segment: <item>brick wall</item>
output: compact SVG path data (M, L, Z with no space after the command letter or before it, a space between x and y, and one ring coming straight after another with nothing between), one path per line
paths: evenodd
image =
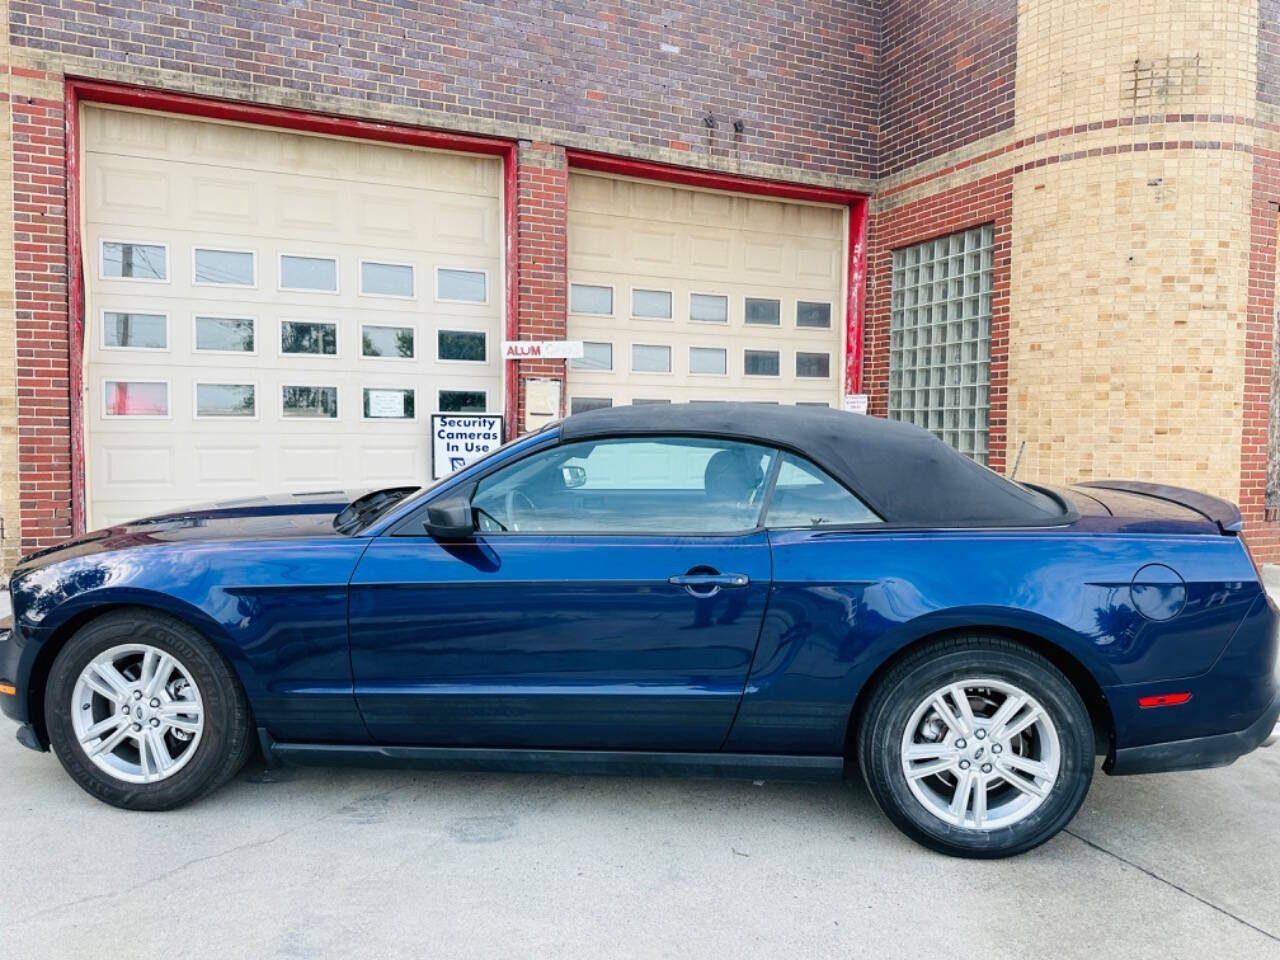
M1259 0L1259 27L1257 69L1259 100L1266 104L1280 107L1280 0Z
M1017 1L1009 0L885 0L882 33L879 174L890 174L1013 125L1017 29Z
M563 149L542 143L521 143L518 156L518 213L520 240L519 335L521 339L540 340L566 339L567 279L568 167ZM562 386L562 414L565 362L554 360L523 360L517 364L520 380L517 410L509 413L523 432L526 407L525 380L532 378L558 379Z
M575 3L551 0L496 4L473 0L403 0L315 3L166 2L18 0L10 5L11 42L34 50L184 73L216 80L434 110L461 117L527 125L697 153L716 153L804 169L871 176L875 165L877 3L872 0L793 0ZM708 112L720 120L713 131L703 123ZM734 118L745 121L740 137L732 129Z
M1280 419L1274 415L1278 402L1274 361L1277 253L1277 231L1280 221L1280 151L1257 149L1253 159L1253 182L1251 216L1251 246L1246 334L1246 360L1244 376L1244 420L1242 440L1240 507L1246 521L1246 535L1256 555L1270 562L1280 561L1280 523L1265 521L1266 508L1280 506L1280 462Z
M994 227L989 434L989 467L1003 473L1007 462L1006 415L1008 388L1010 241L1012 187L1010 170L960 186L895 204L893 196L884 197L870 221L867 273L867 297L864 372L864 389L869 395L869 411L874 415L887 416L888 405L890 304L892 250L990 222Z
M66 252L66 187L64 167L63 101L15 96L12 102L14 167L15 306L20 472L19 487L23 552L55 543L71 535L71 471Z

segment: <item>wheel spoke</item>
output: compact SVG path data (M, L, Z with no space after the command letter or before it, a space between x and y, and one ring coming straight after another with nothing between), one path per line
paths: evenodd
M1019 771L1026 773L1039 780L1048 779L1051 773L1049 766L1041 762L1010 753L1002 759L1005 765Z
M955 762L953 758L946 758L931 762L924 762L911 767L906 771L908 776L913 779L918 779L938 774L954 768Z
M144 658L142 681L144 688L144 695L149 698L154 697L159 690L163 688L173 670L174 660L170 655L162 651L149 650ZM150 669L148 673L148 664Z
M909 761L920 761L938 758L944 758L954 759L958 753L955 748L941 742L916 744L908 747L904 752L903 757Z
M1005 782L1024 793L1038 799L1043 799L1046 795L1046 789L1036 782L1028 780L1014 772L1006 766L1002 764L996 768Z
M959 711L959 719L963 726L963 734L970 735L976 730L976 721L965 689L959 685L950 686L949 692Z
M90 669L83 674L83 680L92 689L107 700L116 703L123 702L127 697L130 685L128 680L110 663L101 662L91 664Z
M989 726L992 738L998 739L1003 737L1002 727L1020 711L1027 701L1026 696L1021 694L1012 694L1006 697L1004 701L996 711L989 722Z
M149 746L151 755L154 760L157 774L164 775L173 764L174 760L169 751L163 736L157 728L149 728L146 732L146 739Z
M153 712L163 720L179 717L183 717L197 721L201 718L201 706L197 701L179 700L168 701L160 704Z
M91 747L86 747L86 754L90 757L94 757L104 753L110 753L122 742L131 731L130 725L122 724L111 736L101 740Z
M950 816L957 825L963 826L970 803L970 798L976 777L973 771L969 770L962 773L951 802L949 809Z
M967 733L960 721L947 703L944 695L938 695L932 702L932 707L939 715L949 730L958 733Z
M126 722L126 718L117 712L94 724L82 733L79 738L81 743L86 745L117 729L120 725Z
M1011 740L1033 724L1041 717L1042 713L1039 707L1032 707L1014 721L1006 725L999 735L999 739L1006 742Z
M987 814L987 804L988 778L984 776L975 777L973 807L974 824L975 828L983 828Z

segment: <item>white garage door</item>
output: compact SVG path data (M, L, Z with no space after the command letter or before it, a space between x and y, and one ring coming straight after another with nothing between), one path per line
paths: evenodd
M837 405L842 390L847 212L843 207L774 200L577 172L570 177L568 339L585 341L586 356L570 362L566 388L571 412L612 405L647 402L744 400L793 404Z
M83 156L87 474L89 521L98 526L193 502L292 491L422 482L430 477L430 414L435 411L501 411L502 248L500 160L107 108L86 107L82 116Z

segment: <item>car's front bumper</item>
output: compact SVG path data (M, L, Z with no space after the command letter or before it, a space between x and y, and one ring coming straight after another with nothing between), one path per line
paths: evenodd
M1277 724L1280 719L1280 693L1277 693L1270 706L1249 726L1242 730L1191 739L1116 749L1103 766L1104 772L1113 775L1125 775L1203 769L1224 766L1257 748L1275 741L1277 734Z

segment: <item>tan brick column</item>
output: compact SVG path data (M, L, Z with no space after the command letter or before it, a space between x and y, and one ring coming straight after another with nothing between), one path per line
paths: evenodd
M1101 0L1024 0L1019 4L1015 137L1051 145L1046 160L1014 171L1011 245L1008 432L1009 458L1027 441L1020 476L1054 482L1119 475L1182 484L1238 500L1240 491L1250 234L1253 118L1256 112L1257 0L1155 0L1139 5Z

